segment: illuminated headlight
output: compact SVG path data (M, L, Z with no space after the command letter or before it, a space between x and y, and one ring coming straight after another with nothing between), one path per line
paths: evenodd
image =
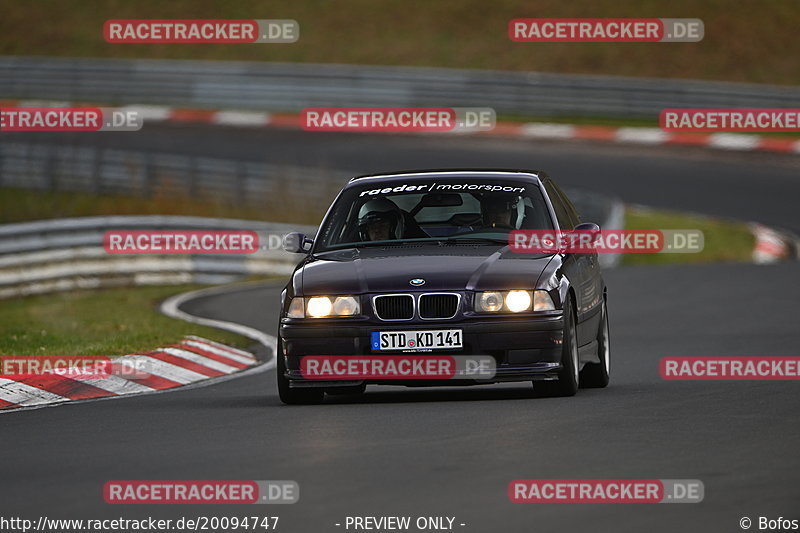
M358 298L353 296L346 295L344 296L317 296L306 298L295 298L291 301L288 312L288 317L293 318L302 318L307 317L314 318L335 317L354 316L360 314L360 306Z
M330 298L326 296L319 296L317 297L313 297L308 299L306 306L308 316L315 318L330 316L332 312L333 306Z
M552 299L547 291L539 290L534 291L522 290L513 290L509 291L498 291L480 292L476 294L475 305L476 312L488 313L505 312L517 313L529 311L543 311L555 309Z
M521 312L530 310L532 302L531 294L529 291L517 290L507 292L505 299L506 308L512 312Z

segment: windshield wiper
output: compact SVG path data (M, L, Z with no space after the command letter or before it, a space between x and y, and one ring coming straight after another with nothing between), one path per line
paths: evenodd
M483 244L487 243L508 245L509 243L507 239L492 237L465 237L461 238L457 237L451 237L444 239L439 239L438 242L443 245L448 244Z
M423 243L429 241L411 240L385 240L381 241L368 241L353 243L348 246L353 248L372 247L378 247L395 246L405 244Z

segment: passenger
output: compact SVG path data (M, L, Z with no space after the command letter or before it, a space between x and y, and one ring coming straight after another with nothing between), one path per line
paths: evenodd
M481 202L481 210L483 223L483 227L490 228L515 229L515 225L514 218L517 214L517 204L519 199L517 196L501 195L496 195L492 194L483 198Z
M403 237L404 225L404 218L401 210L393 201L383 198L369 200L362 206L359 212L359 233L362 240L367 241L374 241L399 239Z

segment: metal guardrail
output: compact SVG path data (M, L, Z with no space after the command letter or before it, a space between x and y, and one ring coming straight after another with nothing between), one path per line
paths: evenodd
M800 107L800 87L668 79L451 69L253 62L25 57L0 57L0 99L38 99L109 104L154 104L206 108L254 109L276 111L297 111L308 106L408 106L493 107L498 113L535 116L555 116L654 117L665 107Z
M317 228L244 220L167 216L113 216L47 220L16 224L0 225L0 299L67 290L115 286L198 283L207 284L225 283L256 275L282 275L290 273L301 257L296 254L290 254L275 246L246 255L121 255L107 253L103 246L103 237L107 230L254 230L268 243L268 235L299 231L314 234Z
M323 213L339 190L354 173L343 171L328 171L320 168L289 166L202 156L104 148L99 146L73 146L15 141L3 142L0 138L0 187L86 192L94 194L115 194L131 196L204 199L227 204L267 207L290 202L312 213ZM290 191L302 191L302 195L289 194Z

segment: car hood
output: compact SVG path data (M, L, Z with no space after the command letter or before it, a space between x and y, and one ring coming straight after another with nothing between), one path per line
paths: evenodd
M351 249L310 256L301 268L302 293L306 295L323 294L357 294L395 291L494 290L521 288L534 288L542 272L551 260L553 255L520 253L511 252L507 246L478 246L457 245L453 246L406 246L400 247ZM410 284L410 279L421 278L425 280L424 285L415 287Z

